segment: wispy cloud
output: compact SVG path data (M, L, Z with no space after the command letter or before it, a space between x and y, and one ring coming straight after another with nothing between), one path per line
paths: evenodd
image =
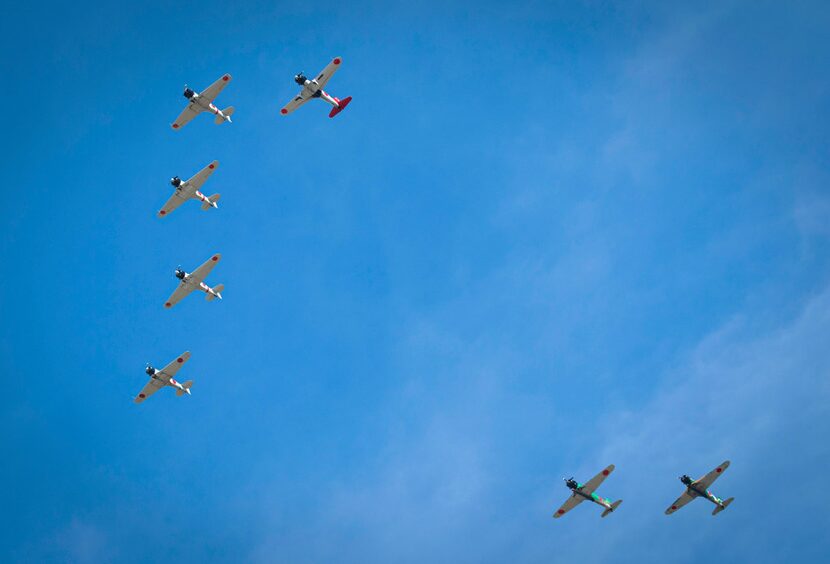
M830 358L825 349L830 329L830 288L807 302L800 316L769 334L759 335L753 328L753 315L737 318L707 338L673 370L665 375L663 387L639 409L616 412L603 418L596 465L614 461L621 469L614 477L613 490L630 499L619 516L622 523L602 543L590 561L614 561L614 553L622 551L640 561L662 561L671 553L675 562L698 561L712 545L755 562L776 561L777 553L793 551L812 540L811 535L787 524L787 520L806 520L820 528L830 526L830 521L818 500L808 493L821 490L824 480L820 470L830 459L830 447L824 439L830 431ZM734 462L728 473L712 489L724 497L736 495L736 503L717 522L709 521L710 507L699 501L669 518L661 513L683 489L676 477L683 473L701 475L726 458ZM703 545L688 536L691 527L707 544ZM587 535L588 527L579 530Z
M108 538L104 529L85 520L73 517L66 525L46 535L38 541L23 547L14 554L14 560L21 562L68 562L80 564L88 564L114 561L116 553Z

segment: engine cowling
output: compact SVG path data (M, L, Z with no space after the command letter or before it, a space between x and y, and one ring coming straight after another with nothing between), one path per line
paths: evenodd
M185 87L183 94L187 99L192 99L195 94L195 92L191 89L187 87Z
M148 375L152 376L155 374L155 370L152 366L148 365L145 371Z
M175 176L171 179L170 184L177 188L181 186L182 182L180 178L177 176Z
M186 275L185 271L179 268L177 268L174 272L175 277L183 281Z
M307 79L303 74L304 73L300 72L294 77L295 82L302 86L304 85Z

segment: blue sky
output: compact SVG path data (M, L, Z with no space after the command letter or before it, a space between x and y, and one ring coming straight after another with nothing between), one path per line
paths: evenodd
M47 562L651 562L818 561L830 551L823 470L830 465L830 356L830 297L829 10L819 2L585 3L335 3L43 4L11 8L0 25L4 56L3 217L0 221L0 345L6 382L0 408L3 447L0 561ZM323 103L311 103L285 119L277 111L295 92L294 73L315 73L335 54L345 62L326 90L355 100L333 121ZM203 89L225 71L235 78L217 102L237 107L233 125L216 126L203 115L177 133L168 126L183 107L182 84ZM618 513L600 521L598 507L580 507L559 522L549 517L567 495L561 477L587 478L610 462L618 468L599 493L626 500ZM224 194L217 211L185 205L162 222L154 214L169 195L168 178L193 174L214 158L222 163L204 190ZM677 475L701 475L728 457L733 465L712 490L737 501L715 520L702 500L667 518L662 511L682 490ZM170 311L163 309L177 264L192 270L215 251L224 255L209 281L227 285L221 304L192 296ZM145 383L144 363L163 364L186 349L193 354L180 379L195 379L192 398L163 390L139 407L130 401Z

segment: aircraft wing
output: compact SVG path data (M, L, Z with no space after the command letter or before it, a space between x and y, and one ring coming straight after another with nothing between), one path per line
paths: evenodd
M199 96L212 103L217 96L232 79L231 74L225 74L217 80L201 93Z
M158 380L152 377L134 400L135 403L141 403L150 396L167 384Z
M321 88L323 88L329 80L338 69L343 60L339 57L335 57L319 74L319 75L314 79Z
M187 183L192 192L200 189L209 176L213 173L218 166L219 162L215 160L200 171L188 180Z
M202 282L221 258L221 254L215 254L196 269L190 276L197 283Z
M172 379L182 365L189 359L191 355L189 351L186 351L174 360L172 361L161 370L165 375Z
M203 110L194 104L189 104L181 113L171 125L172 129L178 129L184 126L196 116L204 110Z
M704 489L708 489L715 480L727 469L730 464L730 461L725 461L707 474L694 483Z
M611 464L599 473L586 483L582 485L581 489L584 493L589 494L593 493L600 485L604 480L616 467L612 464Z
M165 308L171 308L185 297L191 293L196 287L192 285L182 282L164 304Z
M181 191L176 190L172 196L168 200L157 214L159 217L163 217L177 208L185 201L190 197L183 195Z
M581 503L585 498L577 495L571 495L561 507L554 513L553 517L558 518L562 516L569 511Z
M280 110L281 115L286 115L294 111L300 106L312 98L310 96L304 97L301 92Z
M678 499L674 501L670 507L666 509L665 514L669 515L680 509L695 498L686 491Z

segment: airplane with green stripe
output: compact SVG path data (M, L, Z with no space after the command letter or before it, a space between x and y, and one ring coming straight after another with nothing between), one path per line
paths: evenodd
M609 499L600 496L594 492L604 480L616 467L611 464L590 480L583 484L578 483L573 478L565 479L566 485L572 492L571 497L554 513L553 518L559 518L585 500L591 501L603 507L605 509L600 517L605 517L616 509L622 503L622 499L613 502Z
M699 497L707 499L716 505L712 515L716 515L725 509L734 500L734 496L724 501L711 493L708 489L711 485L730 465L730 461L727 460L705 475L697 480L692 480L689 476L684 474L680 479L687 489L665 512L666 516L672 514L691 501Z

